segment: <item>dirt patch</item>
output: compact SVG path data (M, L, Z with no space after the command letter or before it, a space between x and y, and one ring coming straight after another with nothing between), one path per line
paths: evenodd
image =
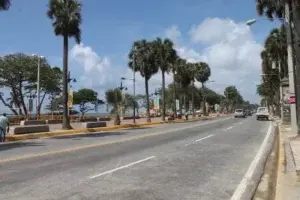
M276 191L276 187L277 173L278 167L277 162L278 164L279 153L278 149L279 145L279 132L277 127L276 126L275 133L275 138L273 144L272 149L269 155L268 156L265 166L264 173L262 176L258 186L252 199L255 200L273 200L275 197Z

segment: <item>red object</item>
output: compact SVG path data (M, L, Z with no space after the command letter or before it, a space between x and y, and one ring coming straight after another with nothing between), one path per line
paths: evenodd
M296 100L295 97L296 96L292 96L290 97L289 98L289 103L294 104Z

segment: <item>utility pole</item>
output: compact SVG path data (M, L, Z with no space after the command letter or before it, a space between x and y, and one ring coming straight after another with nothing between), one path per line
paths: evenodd
M290 98L295 98L295 85L294 78L295 80L294 69L293 50L292 32L291 23L291 16L290 7L291 3L290 1L286 1L285 4L285 21L287 36L287 53L289 77L289 88ZM291 122L292 132L292 133L297 134L298 132L297 120L296 109L296 104L294 103L290 103Z
M133 99L134 97L133 101L134 99L133 104L134 104L133 107L133 122L135 125L136 121L136 104L135 89L135 66L136 68L135 63L135 56L134 56L135 54L133 53Z

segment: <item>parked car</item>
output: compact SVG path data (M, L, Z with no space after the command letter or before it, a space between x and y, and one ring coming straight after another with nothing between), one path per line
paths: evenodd
M246 117L246 114L244 110L242 109L236 109L234 115L235 118L241 117L244 118Z
M269 113L267 107L260 107L257 109L256 116L257 120L264 119L269 120Z

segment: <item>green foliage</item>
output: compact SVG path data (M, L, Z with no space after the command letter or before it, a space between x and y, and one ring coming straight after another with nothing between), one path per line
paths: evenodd
M81 41L81 33L80 26L82 22L81 13L82 4L77 0L49 0L48 7L47 16L54 22L52 23L54 30L54 32L56 36L60 35L70 37L75 37L76 42L79 44Z
M195 76L196 80L202 83L204 83L209 80L210 75L211 77L211 72L210 68L208 64L203 62L199 62L201 63L196 63L195 66Z
M114 89L110 89L105 92L105 97L106 101L108 104L109 105L113 107L112 111L110 111L114 114L115 114L119 115L120 113L120 107L122 104L122 94L120 89L116 88Z
M0 0L0 11L3 10L8 10L10 8L11 2L10 0Z
M75 105L79 105L80 112L81 112L83 116L86 112L93 110L100 104L100 105L105 103L101 100L99 100L97 96L98 96L97 92L93 91L92 89L84 88L82 89L81 89L76 92L74 92L73 97L73 104Z
M36 92L36 87L38 64L38 58L21 53L17 53L15 54L10 54L0 58L0 85L10 89L10 97L5 100L3 96L0 96L1 102L6 106L11 109L14 114L28 114L28 112L25 101L25 97L32 93ZM45 58L40 59L40 78L41 100L40 105L38 105L38 113L39 113L45 97L52 93L58 93L62 90L60 88L62 72L59 68L50 66ZM15 108L21 108L18 110Z
M242 106L244 102L243 98L240 93L235 86L229 86L225 88L224 93L227 111L231 111L235 109Z
M256 0L256 6L257 12L259 16L265 16L271 20L272 20L275 18L282 19L282 18L284 14L284 4L282 0Z

